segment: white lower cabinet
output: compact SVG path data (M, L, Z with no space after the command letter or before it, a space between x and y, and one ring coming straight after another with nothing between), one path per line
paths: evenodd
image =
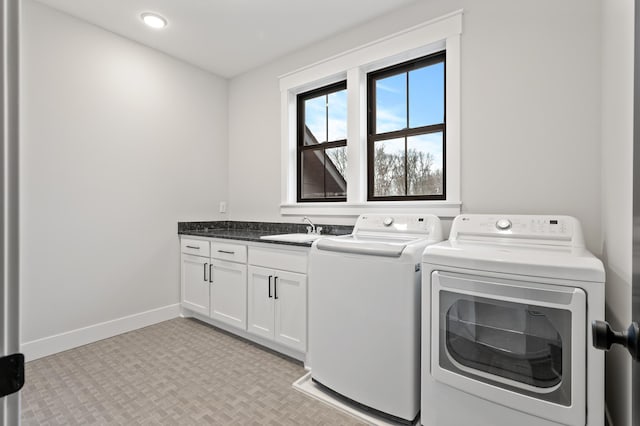
M246 245L200 239L189 239L183 238L181 242L181 301L182 307L239 329L246 330L247 282L247 268L246 264L247 250Z
M246 330L247 283L247 268L246 264L241 264L213 259L212 261L212 273L210 295L210 317L230 325Z
M306 331L307 323L306 318L307 296L306 275L295 273L275 270L274 287L275 312L274 313L274 340L279 343L301 351L306 351Z
M249 264L248 269L248 319L247 330L251 333L274 341L288 347L302 352L306 352L307 319L307 278L305 274ZM283 262L277 261L278 266L285 266L290 265L289 260L301 260L300 254L305 260L304 266L298 270L306 270L306 252L296 253L258 248L249 248L249 263L269 263L271 258L280 254Z
M209 272L209 258L182 253L181 272L181 282L182 306L200 314L209 315L209 307L210 301L208 276Z
M183 308L210 318L221 327L228 325L240 330L236 333L244 337L260 336L263 344L270 346L266 340L276 343L273 348L285 352L293 348L293 353L305 354L307 343L307 248L282 249L259 246L248 246L237 241L196 238L181 238L181 303Z
M247 330L252 333L270 339L274 339L274 304L272 283L274 271L266 268L254 266L248 266L248 326Z

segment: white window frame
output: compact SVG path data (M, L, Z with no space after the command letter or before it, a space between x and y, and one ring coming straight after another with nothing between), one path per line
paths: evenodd
M348 51L284 75L280 77L281 105L281 215L356 216L363 213L431 213L443 217L453 217L459 214L461 205L460 187L460 39L462 32L462 9ZM367 101L366 97L367 73L376 70L431 54L446 49L446 201L367 201ZM297 168L296 95L345 79L347 80L347 202L297 202Z

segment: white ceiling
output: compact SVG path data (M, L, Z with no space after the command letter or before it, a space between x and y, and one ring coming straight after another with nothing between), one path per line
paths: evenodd
M235 76L283 55L404 6L417 0L39 0L40 2L118 34L169 54L226 78ZM142 12L156 12L168 19L169 25L163 30L152 30L141 23L140 16Z

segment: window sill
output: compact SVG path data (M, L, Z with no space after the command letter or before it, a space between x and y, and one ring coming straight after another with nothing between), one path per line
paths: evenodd
M302 215L325 216L350 216L355 217L365 213L388 213L411 214L421 213L426 214L433 214L443 218L451 218L460 214L461 210L461 201L427 201L409 202L405 201L397 202L380 202L352 203L347 202L321 203L303 203L281 204L279 212L283 215Z

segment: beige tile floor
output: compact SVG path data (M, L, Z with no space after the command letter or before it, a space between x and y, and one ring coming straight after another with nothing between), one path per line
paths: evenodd
M303 365L195 320L178 318L27 363L26 368L26 383L22 393L22 425L352 425L361 424L357 420L294 390L291 384L304 374Z

